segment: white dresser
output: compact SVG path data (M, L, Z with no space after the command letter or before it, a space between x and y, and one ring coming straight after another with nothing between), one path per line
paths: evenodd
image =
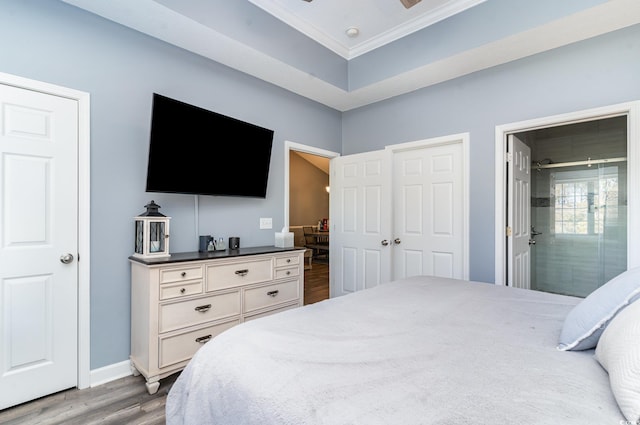
M132 286L131 309L131 364L134 375L142 374L146 378L147 391L152 394L158 390L160 384L159 380L183 369L196 351L205 343L225 330L245 321L304 305L304 292L303 249L287 249L272 247L251 247L233 251L181 253L173 254L169 259L155 260L146 260L130 257Z

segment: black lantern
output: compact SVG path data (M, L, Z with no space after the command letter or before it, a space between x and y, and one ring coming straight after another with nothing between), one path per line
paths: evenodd
M170 257L169 250L169 225L170 217L166 217L158 211L160 207L152 200L149 204L145 205L146 211L135 218L135 233L134 256L147 259L154 258Z

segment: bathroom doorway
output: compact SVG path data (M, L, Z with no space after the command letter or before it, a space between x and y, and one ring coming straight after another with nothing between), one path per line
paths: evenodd
M622 271L640 266L640 239L632 236L640 233L640 111L640 102L636 101L496 126L495 223L495 284L528 288L584 297ZM524 195L518 199L512 192L519 183L530 185L524 190L514 192ZM509 152L514 140L518 140L518 151ZM527 174L526 180L513 181L515 174L520 178ZM527 161L521 159L520 152L528 153ZM526 241L515 248L514 240ZM526 173L521 173L520 167L527 168ZM514 261L518 257L527 261Z
M530 289L576 296L585 297L609 280L627 269L627 116L609 118L517 133L515 136L531 149L529 262L530 274Z

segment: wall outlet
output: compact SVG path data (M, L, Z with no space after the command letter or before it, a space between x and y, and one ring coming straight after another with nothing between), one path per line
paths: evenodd
M260 229L272 229L272 218L260 218Z

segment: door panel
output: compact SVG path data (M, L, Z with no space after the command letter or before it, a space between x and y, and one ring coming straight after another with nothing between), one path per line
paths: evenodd
M78 273L76 260L66 265L60 261L61 255L70 253L76 258L78 250L78 187L77 183L78 121L78 105L74 100L0 84L0 156L0 296L0 395L0 409L4 408L75 386L77 382L77 291Z
M390 246L380 243L390 235L390 193L388 152L383 151L338 157L331 160L331 198L330 202L331 214L331 282L330 293L331 297L342 295L378 285L390 280L390 261L391 251Z
M445 277L463 278L464 270L464 236L462 146L460 142L437 146L429 146L394 153L393 162L394 223L393 230L394 247L393 258L393 279L398 279L421 274Z
M511 227L511 234L508 238L508 257L510 261L507 273L507 285L530 290L530 247L529 243L530 237L530 183L531 157L530 148L514 135L508 135L508 150L511 158L508 169L509 194L508 217L507 225Z

